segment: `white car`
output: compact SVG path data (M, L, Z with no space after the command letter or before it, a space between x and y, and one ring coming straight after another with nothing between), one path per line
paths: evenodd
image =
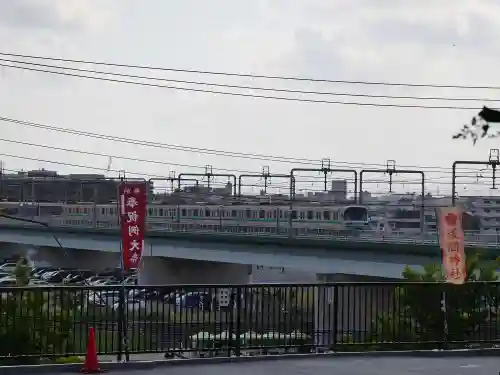
M10 262L6 263L5 263L1 265L0 266L0 272L13 272L16 267L16 263Z
M1 278L0 279L0 285L5 286L11 286L17 285L17 281L15 277L13 276L6 276Z

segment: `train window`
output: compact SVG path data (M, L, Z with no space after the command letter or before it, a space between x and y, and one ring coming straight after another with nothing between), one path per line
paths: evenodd
M210 209L206 208L208 209L205 209L205 217L210 217L211 214Z
M187 210L186 209L182 209L181 211L181 215L182 217L186 217L187 215L186 216L187 212L186 213Z
M198 217L199 213L199 210L198 209L194 209L193 211L193 215L194 217Z
M317 213L316 211L316 220L321 220L322 219L321 214L322 213L318 211Z
M283 218L283 211L281 210L279 210L279 217L280 219Z
M159 216L164 216L163 213L163 208L159 208Z
M300 219L303 220L305 219L305 212L301 211L299 214Z
M277 218L277 210L273 210L272 214L272 218L275 219Z
M323 219L326 220L330 220L331 218L331 214L330 216L331 212L330 211L326 211L326 209L323 213Z
M105 208L101 208L101 215L105 215L106 213L106 212Z
M313 213L314 215L313 211L307 211L307 218L308 220L312 220L314 218Z
M297 212L296 210L292 210L291 213L291 218L293 219L297 219Z
M263 210L259 210L259 218L264 219L262 218L266 218L266 212Z
M251 210L250 209L246 209L245 212L245 217L248 218L252 218Z
M237 217L237 211L236 210L232 210L231 212L231 216L233 217Z

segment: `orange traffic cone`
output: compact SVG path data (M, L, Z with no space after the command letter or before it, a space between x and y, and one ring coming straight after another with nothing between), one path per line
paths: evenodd
M89 328L88 339L87 343L85 360L84 365L82 372L87 373L98 373L102 372L99 366L99 361L98 361L96 345L94 328Z

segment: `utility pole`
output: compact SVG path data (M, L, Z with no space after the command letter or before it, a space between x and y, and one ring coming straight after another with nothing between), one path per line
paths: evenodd
M381 173L389 175L389 192L392 193L393 177L396 174L416 174L421 176L421 207L420 220L421 232L424 233L425 215L425 173L419 170L405 169L397 169L395 160L388 160L385 169L364 169L360 171L359 196L359 204L363 204L363 178L365 174L369 173L373 174L374 173L379 174Z
M324 174L324 186L325 192L327 189L327 175L333 172L350 173L354 174L355 193L357 189L358 173L355 169L341 169L331 168L331 161L327 158L323 158L321 162L321 168L295 168L291 169L289 179L290 177L290 190L289 197L290 201L289 212L289 235L292 236L293 234L293 219L292 215L293 211L293 202L295 201L296 189L296 183L295 172L319 172ZM356 198L356 192L355 195Z
M267 193L267 187L271 182L271 178L283 178L290 179L290 174L271 174L269 166L264 166L261 173L251 174L243 174L239 175L238 180L238 196L241 197L241 193L243 184L243 178L259 178L264 180L264 192Z
M184 177L201 177L207 179L207 186L210 190L210 181L215 177L226 177L232 181L232 185L233 195L236 196L237 186L237 176L233 174L221 174L213 173L213 167L210 165L205 165L205 173L182 173L178 175L178 187L180 190L181 182Z
M327 175L334 172L345 173L350 173L354 175L354 179L355 189L354 188L355 196L356 201L356 194L358 182L358 172L354 169L343 169L331 168L331 162L329 158L325 158L321 160L321 168L295 168L291 169L290 176L290 199L291 201L295 200L296 188L296 183L295 172L318 172L323 173L324 177L324 191L328 191L327 184Z
M482 165L487 167L490 166L492 167L492 182L491 189L497 189L496 184L496 172L497 168L500 164L500 154L499 149L490 149L489 153L489 157L487 161L482 161L462 160L454 161L452 167L452 205L455 206L456 202L457 195L456 188L456 170L457 166L462 165Z

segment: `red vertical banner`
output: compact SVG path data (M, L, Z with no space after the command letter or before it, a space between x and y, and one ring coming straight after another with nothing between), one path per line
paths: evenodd
M132 268L138 268L140 264L144 250L144 239L146 227L147 193L147 183L123 183L119 185L119 211L122 247L122 264L124 269L128 270Z
M439 209L439 223L440 245L443 255L443 265L446 281L455 284L463 284L466 280L466 257L464 247L464 235L462 222L463 214L461 209L457 207L449 207Z

